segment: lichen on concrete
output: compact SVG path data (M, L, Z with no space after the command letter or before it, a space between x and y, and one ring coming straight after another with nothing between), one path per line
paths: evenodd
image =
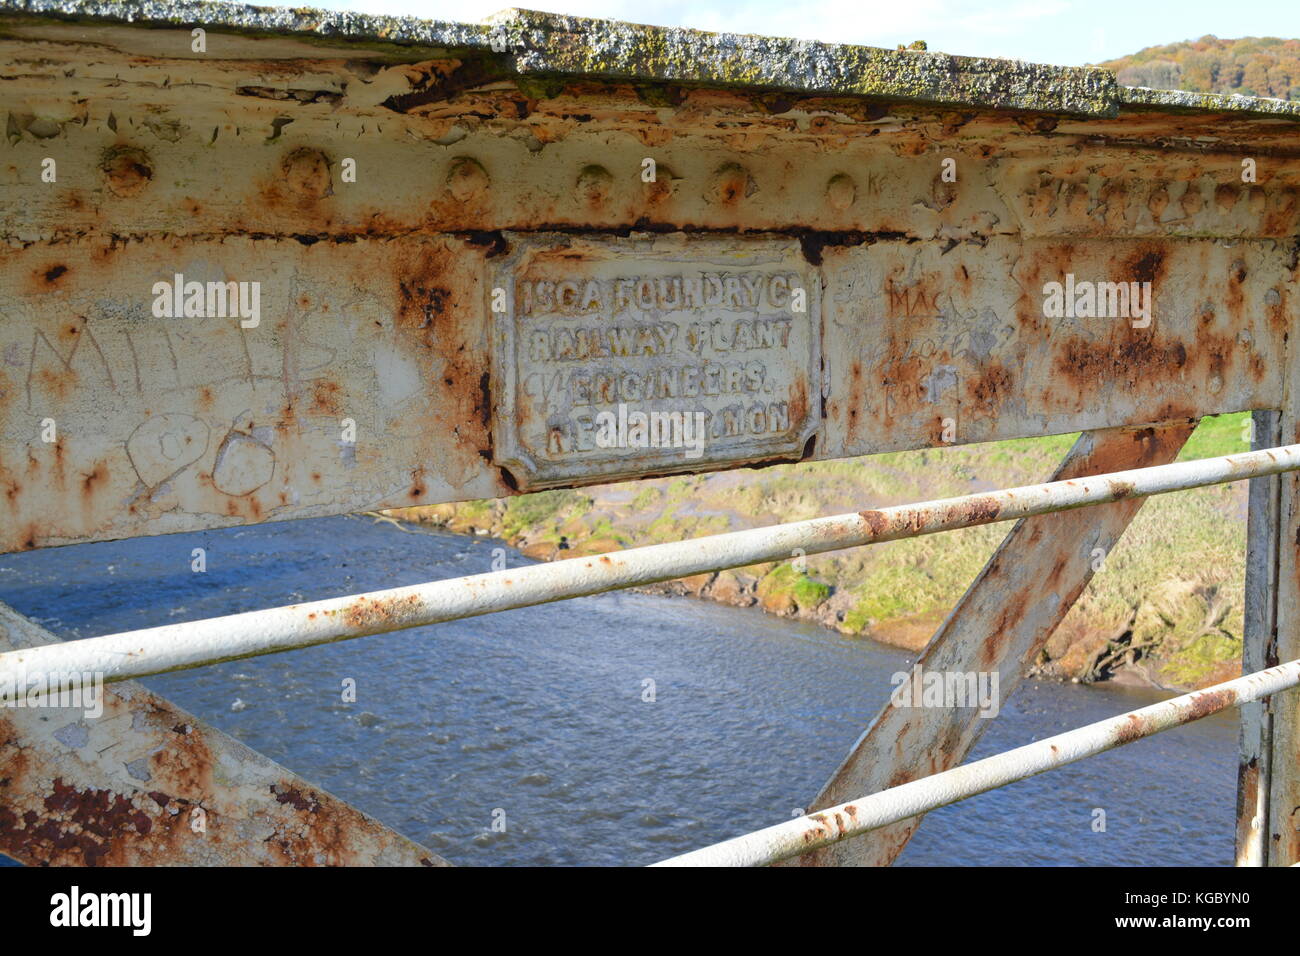
M1087 67L1061 67L998 59L963 57L921 50L893 50L799 40L649 26L512 9L498 13L481 24L375 16L353 12L263 7L185 0L0 0L0 29L21 19L71 20L80 25L129 23L147 27L195 27L247 35L284 35L311 43L365 48L385 59L404 48L415 58L427 50L497 59L503 71L522 76L594 76L608 79L761 88L819 95L854 95L895 101L1106 117L1117 116L1122 108L1223 111L1300 119L1300 104L1248 97L1132 89L1120 85L1110 71Z
M1271 115L1286 118L1300 118L1300 103L1271 98L1246 96L1234 94L1193 92L1178 90L1161 90L1138 87L1120 87L1122 104L1127 107L1148 107L1164 111L1200 111L1246 113L1266 116Z
M647 26L513 10L491 21L517 30L523 44L516 61L519 71L594 75L603 77L761 87L822 94L868 96L895 100L1110 116L1117 114L1117 85L1112 73L1094 69L1045 66L1012 61L961 57L918 51L898 51L797 40Z

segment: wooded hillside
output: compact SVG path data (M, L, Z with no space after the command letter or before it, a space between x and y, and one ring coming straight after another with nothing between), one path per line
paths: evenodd
M1147 48L1135 54L1098 64L1117 73L1119 81L1126 85L1165 89L1180 89L1195 92L1220 92L1300 100L1300 40L1252 37L1229 39L1206 36L1197 40Z

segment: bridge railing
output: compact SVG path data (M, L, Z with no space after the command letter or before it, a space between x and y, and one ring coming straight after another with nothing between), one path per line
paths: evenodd
M0 654L0 680L19 686L77 687L82 680L118 681L480 615L785 558L798 551L811 554L1300 470L1300 445L1288 445L1232 455L1108 473L934 501L826 517L404 587L29 648ZM666 861L674 865L766 864L817 849L1234 706L1255 701L1300 683L1300 661L1293 661L991 757L916 780Z
M1300 661L1294 661L1107 719L939 773L663 861L656 866L750 866L770 864L821 848L1065 765L1251 701L1257 701L1300 684Z
M542 564L78 640L0 654L0 677L23 673L30 679L94 673L114 682L547 603L786 558L795 553L814 554L1240 480L1300 470L1299 444L918 503L818 518Z

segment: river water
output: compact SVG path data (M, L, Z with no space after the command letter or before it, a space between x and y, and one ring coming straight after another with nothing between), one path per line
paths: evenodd
M892 690L889 677L913 663L908 653L813 626L692 599L616 593L150 678L145 685L457 864L644 864L788 818L815 793ZM37 551L0 557L0 598L65 639L83 637L486 571L500 542L421 530L410 534L363 517L338 517ZM1232 858L1236 725L1230 713L1207 719L932 813L901 857L901 865L1228 865ZM1001 707L974 752L982 757L1155 701L1157 692L1030 682ZM191 571L191 552L205 548L207 572ZM342 701L342 682L356 680L356 703ZM1105 810L1105 831L1094 829L1095 808ZM506 548L510 566L532 563ZM504 812L505 833L492 828Z

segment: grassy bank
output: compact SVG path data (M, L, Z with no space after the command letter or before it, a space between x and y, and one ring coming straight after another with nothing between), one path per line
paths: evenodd
M966 447L889 454L868 458L612 484L571 491L549 491L507 499L407 509L392 513L400 518L502 537L536 558L581 555L835 513L956 495L1044 480L1076 437L1057 436ZM1246 498L1245 482L1159 496L1147 502L1034 666L1037 673L1067 679L1098 680L1126 674L1171 687L1198 687L1238 673L1242 627ZM671 590L816 621L848 633L920 649L1010 528L1004 523L806 558L801 562L763 565L680 581ZM1179 458L1183 459L1226 454L1246 449L1245 414L1204 420Z

